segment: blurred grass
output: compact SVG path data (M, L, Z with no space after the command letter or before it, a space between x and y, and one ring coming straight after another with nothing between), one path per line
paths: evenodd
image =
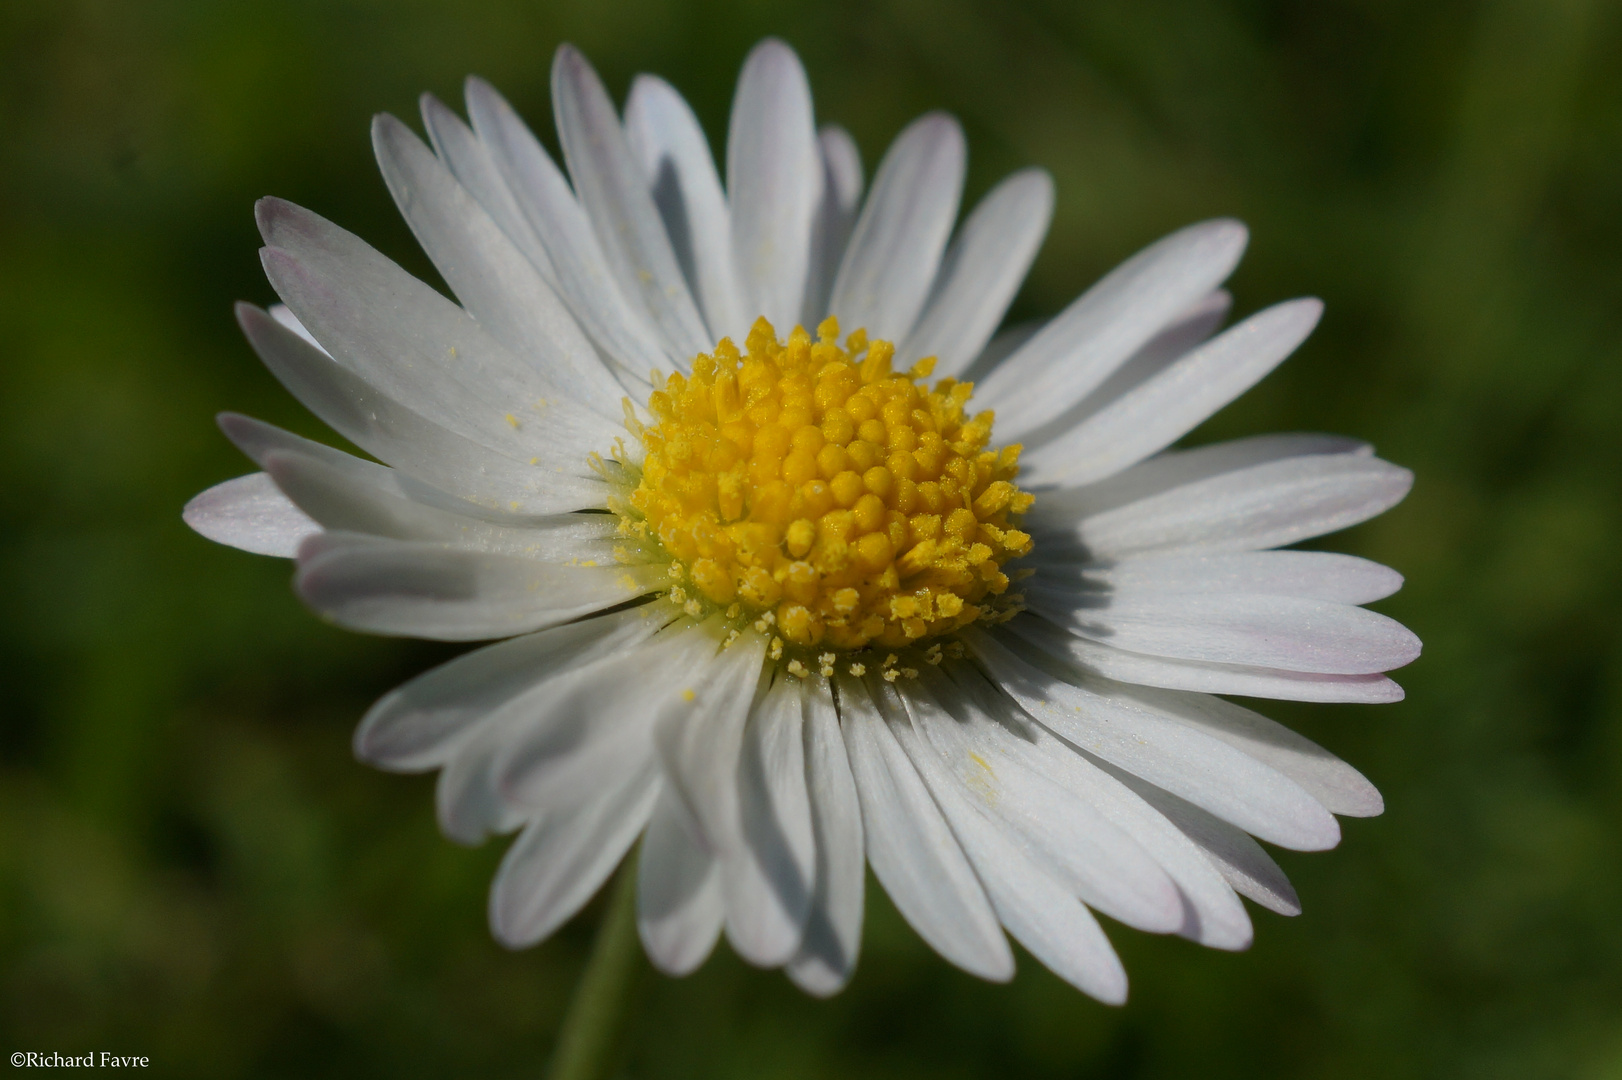
M1397 707L1269 707L1364 770L1387 795L1385 817L1349 823L1336 853L1280 856L1307 908L1296 921L1257 912L1257 945L1237 957L1112 928L1133 980L1133 1002L1111 1011L1077 995L1026 957L1011 987L982 985L935 960L873 888L862 968L846 994L822 1004L721 951L692 979L655 981L643 1004L630 1071L648 1077L1622 1077L1622 659L1617 632L1622 408L1622 6L1590 0L1272 2L889 0L879 3L264 3L13 1L0 10L0 588L5 669L0 756L0 1048L149 1054L160 1076L535 1076L545 1059L598 914L595 907L541 948L506 954L484 929L484 894L502 845L464 851L434 832L429 779L380 776L352 762L348 731L371 699L446 651L340 633L309 617L287 590L288 566L210 545L183 529L177 510L195 490L249 468L213 430L212 413L231 407L319 436L236 335L229 302L272 299L258 269L251 201L271 192L316 208L427 274L370 161L365 123L379 109L413 119L421 89L454 101L466 72L491 77L549 137L546 69L559 40L581 44L618 94L639 69L670 77L718 136L742 55L764 33L787 36L809 66L821 117L850 127L871 167L899 127L928 107L956 111L970 132L972 197L1015 166L1043 164L1058 180L1058 217L1015 317L1052 312L1117 260L1198 217L1233 213L1252 224L1253 250L1233 282L1241 311L1305 292L1329 301L1325 324L1288 365L1194 436L1195 442L1275 429L1328 429L1367 438L1420 476L1411 499L1386 517L1327 543L1396 565L1410 584L1383 607L1426 639Z

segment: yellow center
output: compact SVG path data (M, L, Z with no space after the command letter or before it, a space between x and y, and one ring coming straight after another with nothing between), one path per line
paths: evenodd
M946 378L931 389L922 384L935 363L928 357L903 374L891 371L894 347L856 330L840 348L836 320L819 325L817 341L797 326L784 345L765 319L756 320L742 357L730 339L694 359L691 376L673 375L648 400L655 424L627 423L646 451L639 481L626 501L614 500L626 535L657 542L673 560L671 597L696 615L713 609L766 626L794 645L845 650L904 646L990 616L1010 582L1001 565L1031 549L1031 538L1010 524L1034 499L1014 485L1020 446L989 451L992 413L965 413L973 385Z

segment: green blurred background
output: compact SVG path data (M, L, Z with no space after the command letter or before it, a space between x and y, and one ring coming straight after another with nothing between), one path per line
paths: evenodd
M454 102L469 71L500 85L550 142L547 66L560 40L582 45L618 96L638 70L660 71L688 95L714 140L747 47L776 32L805 58L822 118L851 128L871 169L891 136L923 109L953 110L969 131L971 199L1012 168L1042 164L1058 181L1055 225L1014 314L1051 313L1122 257L1184 222L1230 213L1251 223L1253 250L1232 283L1241 313L1296 294L1324 296L1328 317L1296 358L1191 439L1305 428L1360 435L1420 477L1405 505L1327 544L1396 565L1410 584L1382 607L1426 640L1401 705L1268 708L1363 769L1387 795L1385 817L1349 823L1336 853L1280 856L1306 906L1294 921L1256 910L1257 944L1238 956L1111 927L1133 981L1126 1008L1099 1007L1025 957L1012 986L983 985L938 961L872 887L862 964L846 993L821 1003L720 950L693 978L647 978L626 1067L636 1077L1622 1077L1622 642L1618 630L1622 414L1622 5L1591 0L1233 0L762 2L105 2L10 0L0 8L0 652L0 1050L149 1054L162 1076L538 1076L590 943L600 901L544 946L513 955L491 942L484 895L503 843L466 851L437 836L428 778L377 775L351 760L350 728L373 697L451 651L346 634L318 623L290 595L288 564L213 546L182 528L179 507L201 487L250 470L212 426L216 410L239 409L316 436L320 430L261 368L233 326L231 301L273 299L258 269L252 200L272 192L316 209L429 275L370 162L367 118L382 109L413 120L422 89Z

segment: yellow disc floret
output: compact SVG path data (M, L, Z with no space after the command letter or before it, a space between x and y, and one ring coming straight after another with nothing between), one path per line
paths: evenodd
M1015 486L1019 446L988 450L993 414L965 412L973 385L943 378L931 390L923 384L934 364L930 357L904 373L892 372L894 345L855 331L841 348L833 318L820 325L816 342L799 326L783 344L765 319L756 320L742 357L729 339L694 360L690 376L673 375L650 395L651 426L629 421L645 452L639 481L625 503L614 503L630 530L659 543L673 562L673 597L695 611L714 606L735 618L764 620L791 644L849 650L868 646L899 647L960 628L990 613L1010 582L1002 564L1029 551L1032 539L1012 523L1034 500Z

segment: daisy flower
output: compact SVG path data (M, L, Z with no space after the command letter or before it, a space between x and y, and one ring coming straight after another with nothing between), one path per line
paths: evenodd
M945 959L985 979L1008 980L1015 964L1005 931L1060 976L1103 1002L1124 1001L1127 978L1094 914L1231 951L1253 936L1242 896L1283 915L1299 911L1296 894L1257 840L1301 851L1335 846L1338 815L1377 815L1382 798L1358 772L1311 742L1219 694L1328 702L1393 702L1402 691L1382 673L1414 659L1420 643L1398 623L1359 607L1396 591L1400 575L1358 557L1281 548L1371 518L1403 498L1412 476L1351 439L1294 433L1167 449L1288 356L1319 319L1318 300L1289 300L1221 330L1247 231L1232 219L1193 224L1138 253L1042 326L997 331L1049 224L1054 185L1036 168L1006 178L957 226L966 149L957 121L933 112L900 133L868 187L850 135L815 123L806 74L788 46L768 39L744 63L727 132L724 182L692 110L665 81L637 77L621 114L580 52L560 48L550 83L565 172L490 84L468 80L466 122L431 96L421 102L428 143L389 115L373 123L375 153L395 201L456 299L448 299L334 223L276 198L258 203L263 268L286 307L238 306L240 325L269 370L313 413L377 460L365 460L237 414L220 417L225 434L264 470L202 492L184 515L207 538L296 561L295 590L322 617L359 631L452 641L500 640L411 680L377 703L355 733L357 755L390 771L438 770L438 820L458 842L517 831L491 890L492 932L513 948L539 942L582 907L640 838L636 890L639 934L653 963L673 975L694 970L724 933L739 955L823 996L845 985L857 964L867 864L905 918Z

